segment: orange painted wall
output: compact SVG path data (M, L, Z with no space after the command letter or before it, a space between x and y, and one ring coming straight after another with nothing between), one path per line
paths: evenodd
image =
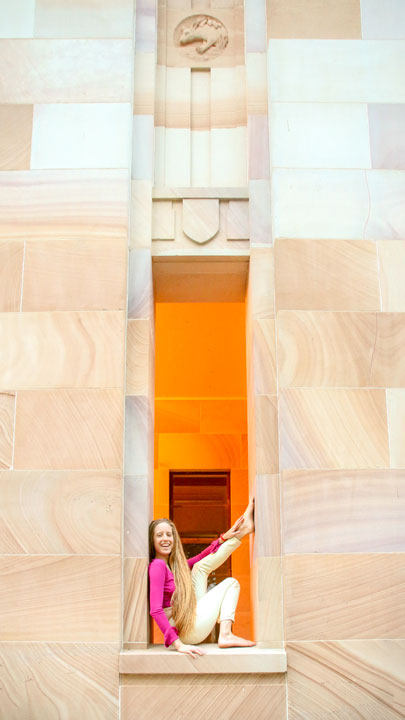
M155 392L157 397L246 397L246 378L245 307L243 303L162 303L156 305L156 361Z
M155 480L154 517L169 516L169 469L199 469L210 470L227 469L231 471L231 512L233 520L242 513L247 503L248 489L245 307L243 303L164 303L156 305L155 427ZM232 557L233 573L242 587L234 631L251 637L249 544L247 539ZM161 641L155 632L155 642Z

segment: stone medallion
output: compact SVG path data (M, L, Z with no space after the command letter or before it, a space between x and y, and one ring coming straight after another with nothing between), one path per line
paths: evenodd
M229 41L228 32L224 24L216 18L208 15L197 14L188 17L181 21L174 30L174 44L181 54L193 60L206 61L208 62L220 55L227 46Z

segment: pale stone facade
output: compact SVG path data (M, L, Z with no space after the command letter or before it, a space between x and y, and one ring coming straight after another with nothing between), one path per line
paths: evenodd
M6 720L68 718L136 720L202 718L397 720L404 717L405 415L405 16L403 0L137 0L0 0L0 717ZM147 569L147 527L153 513L155 320L154 302L246 302L248 428L235 461L229 448L224 464L245 475L256 498L256 536L250 547L252 610L257 648L251 652L210 653L197 661L148 646Z

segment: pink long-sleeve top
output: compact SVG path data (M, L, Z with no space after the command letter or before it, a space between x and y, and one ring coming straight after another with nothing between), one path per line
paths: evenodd
M149 565L150 603L150 614L154 619L164 635L165 647L170 646L179 636L176 628L170 624L163 608L170 607L172 596L176 588L173 574L164 560L158 559L153 559ZM199 561L211 553L216 552L220 544L220 540L216 539L210 545L197 555L186 560L190 569Z

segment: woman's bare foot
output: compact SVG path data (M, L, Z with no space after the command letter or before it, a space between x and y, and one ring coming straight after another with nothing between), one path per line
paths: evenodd
M255 528L254 521L254 508L255 502L254 497L251 497L248 505L243 515L244 521L243 528L249 533L253 533Z
M231 632L227 634L220 633L218 641L218 647L222 648L239 647L251 647L256 645L256 643L252 641L236 636Z
M240 540L247 535L254 532L255 528L254 521L254 499L255 498L251 497L248 505L243 515L243 522L241 528L236 537Z

